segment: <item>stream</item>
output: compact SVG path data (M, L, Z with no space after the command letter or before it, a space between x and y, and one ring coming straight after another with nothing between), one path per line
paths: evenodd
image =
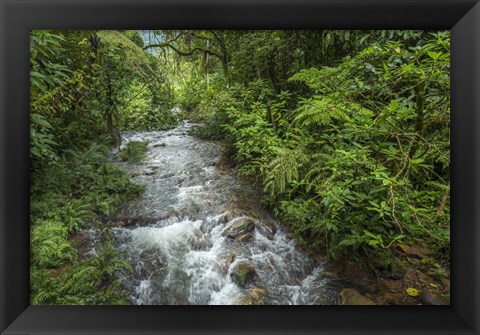
M325 277L323 264L315 260L299 247L272 215L260 206L261 192L246 181L241 180L231 171L217 166L220 159L222 148L220 144L195 138L188 135L188 130L196 125L187 122L171 130L122 134L124 147L129 141L148 141L146 159L139 163L121 162L117 155L114 159L136 182L145 185L146 190L137 200L126 205L119 215L120 226L113 229L116 246L124 252L134 271L124 273L123 285L132 302L139 305L189 304L210 305L255 304L281 305L332 304L337 294L331 279ZM247 274L234 275L237 269L249 269ZM233 227L245 228L238 233Z

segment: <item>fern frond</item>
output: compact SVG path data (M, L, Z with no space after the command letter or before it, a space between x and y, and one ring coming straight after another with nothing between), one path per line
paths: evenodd
M266 172L266 176L264 184L264 190L270 193L271 195L283 193L289 183L299 178L299 170L304 163L307 162L308 158L301 148L291 149L277 147L273 150L277 151L277 156L271 161Z
M313 92L329 93L333 92L333 88L332 88L330 83L327 82L326 78L333 77L336 75L330 73L333 71L339 71L333 68L325 67L321 69L313 68L308 69L304 69L298 72L289 78L288 81L293 82L299 82L307 85Z
M37 293L38 294L33 295L32 300L32 304L37 305L41 305L51 303L59 296L59 293L55 291L49 290L42 290Z

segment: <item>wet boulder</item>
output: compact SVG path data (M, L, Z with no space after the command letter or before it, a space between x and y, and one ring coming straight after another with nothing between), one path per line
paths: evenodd
M119 221L115 221L114 223L115 227L120 228L125 226L125 222L124 222L120 220Z
M233 254L229 254L226 259L226 265L228 269L230 266L234 261L236 257L236 255L232 253Z
M175 305L191 305L191 303L186 300L176 300Z
M253 266L249 264L245 263L243 263L235 266L230 275L232 279L232 281L236 283L238 285L244 287L249 283L253 282L256 277L256 272Z
M424 293L422 293L419 298L420 298L420 302L424 305L440 305L442 304L439 297L433 294L426 292Z
M116 226L120 227L139 226L144 226L153 223L157 221L157 218L139 215L137 216L119 216L115 218Z
M247 296L242 299L240 303L243 305L264 305L265 303L264 298L266 294L265 290L261 288L254 288L249 291Z
M248 218L242 218L237 220L232 224L224 231L223 235L228 237L229 238L235 239L240 236L250 232L252 232L255 227L255 223L250 219Z
M170 173L166 173L159 176L159 179L165 179L170 178L175 176L175 173L171 172Z
M253 237L253 234L251 232L247 232L247 233L241 235L236 238L235 241L240 242L246 242L250 241Z
M233 213L228 212L224 212L226 213L222 214L218 221L218 222L222 224L226 224L227 223L233 219L232 214Z
M273 240L274 236L276 232L276 228L274 224L272 222L265 220L267 221L262 221L258 226L257 224L257 228L260 233L270 240Z
M339 305L376 305L376 303L369 298L361 294L357 291L355 289L349 288L345 288L339 293L337 303Z
M220 268L222 272L222 273L226 274L224 275L228 274L228 271L230 267L234 262L236 258L236 254L235 253L231 253L226 257L225 262L222 266L222 263Z

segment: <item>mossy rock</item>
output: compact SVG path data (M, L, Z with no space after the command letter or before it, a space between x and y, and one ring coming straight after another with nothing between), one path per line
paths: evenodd
M230 275L232 279L232 281L236 283L238 285L244 287L248 284L252 282L253 282L256 277L256 272L253 266L249 264L245 263L241 263L243 264L238 264L233 270Z
M225 230L223 234L229 238L235 239L236 238L247 233L251 232L255 228L255 224L251 219L245 218L241 218L233 223L229 228Z

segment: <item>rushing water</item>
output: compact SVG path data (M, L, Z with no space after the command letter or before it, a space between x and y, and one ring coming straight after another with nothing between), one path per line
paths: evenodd
M125 274L124 285L134 303L143 305L156 304L200 304L223 305L253 303L276 304L330 304L335 295L323 273L323 267L296 246L285 230L259 204L259 191L247 183L238 179L232 172L220 169L216 165L220 158L221 148L219 144L200 140L188 135L187 130L194 125L186 123L172 130L123 134L123 146L130 141L148 141L147 158L140 163L126 163L116 160L132 177L134 181L146 186L146 191L139 199L125 208L119 217L124 226L113 229L118 246L125 253L134 270ZM255 222L252 239L240 242L224 236L224 231L241 218L249 218ZM255 280L243 287L233 282L231 276L232 269L243 262L254 266L256 273ZM233 262L226 262L235 255Z

